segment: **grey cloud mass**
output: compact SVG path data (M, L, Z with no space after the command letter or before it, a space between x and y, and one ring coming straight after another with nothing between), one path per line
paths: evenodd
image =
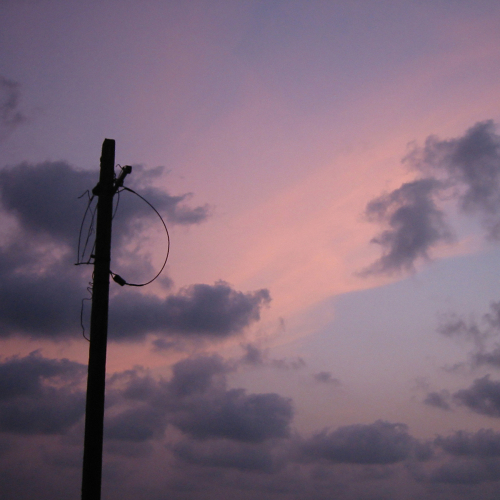
M34 165L25 163L0 170L0 201L5 214L13 218L17 225L0 249L0 336L25 335L34 338L60 338L72 336L78 330L81 299L88 296L85 289L91 275L88 268L73 266L78 233L87 201L77 199L80 195L93 188L97 179L97 172L79 171L64 162L46 162ZM220 337L238 333L248 325L258 320L261 307L269 303L270 297L267 290L245 293L236 291L227 283L219 282L213 285L195 284L169 296L164 300L123 289L111 302L110 338L143 340L147 333L155 332L162 335L193 334ZM184 225L202 222L207 216L207 207L190 208L183 203L188 195L171 196L138 180L137 184L171 223ZM156 216L142 200L134 200L136 206L122 199L115 218L113 241L121 258L135 258L121 251L120 241L136 236L148 218Z
M228 389L226 385L226 374L234 369L217 356L204 356L197 358L189 358L174 365L171 379L157 381L148 376L132 371L110 379L111 394L110 398L114 408L106 421L106 436L111 439L130 441L145 441L162 434L168 425L174 426L187 436L196 440L223 439L246 443L261 443L269 439L284 438L289 436L293 411L291 401L276 394L249 394L243 389ZM113 387L117 383L122 385L118 392ZM123 380L127 381L123 387Z
M175 408L170 419L171 423L188 435L197 439L224 438L245 442L261 442L271 438L281 438L289 436L289 427L293 414L291 401L276 394L248 394L242 389L226 389L224 373L229 369L223 365L219 359L202 357L195 360L186 360L175 365L172 379L166 388L175 404Z
M264 289L247 293L235 291L230 285L224 282L219 282L213 285L197 284L185 288L163 300L133 292L120 293L110 303L110 326L111 336L116 339L125 339L144 335L149 332L177 333L189 335L205 335L215 337L224 337L239 332L252 323L260 319L260 309L270 303L270 293Z
M77 198L87 191L91 191L97 183L99 175L97 167L95 171L77 170L64 161L33 164L24 163L0 170L0 192L2 205L7 212L16 216L25 231L36 234L43 232L51 237L74 246L78 237L78 231L85 207L86 200L80 202ZM151 186L141 187L141 194L164 214L167 221L173 224L187 224L198 223L206 219L208 207L190 208L182 203L189 195L172 196ZM132 223L141 217L157 217L144 202L137 202L131 207L131 202L122 201L118 209L115 224L114 238L122 238L135 229ZM127 183L134 187L133 174L127 178Z
M500 433L495 432L491 429L481 429L475 433L462 431L457 431L453 434L445 437L439 436L435 439L434 444L440 447L448 454L456 456L483 457L500 457Z
M462 137L445 140L430 135L423 146L415 146L402 161L423 177L404 184L399 188L368 203L366 210L367 218L388 227L371 241L382 246L383 256L361 274L380 273L391 273L395 271L410 271L418 259L428 259L430 250L439 244L453 242L453 233L447 222L441 201L445 198L455 201L460 212L470 215L479 215L487 231L487 237L494 240L500 239L500 137L492 120L475 123Z
M489 375L482 378L476 379L473 383L471 387L457 391L453 396L458 403L465 406L474 412L492 417L500 417L500 381L495 381L491 380Z
M189 493L190 497L198 498L202 492L216 493L225 484L252 484L252 494L278 491L287 498L298 490L309 498L328 498L334 490L337 499L367 498L360 493L384 491L391 498L391 490L385 490L384 481L403 480L408 487L417 489L421 498L440 498L429 495L429 488L440 487L445 498L454 498L455 485L497 485L500 478L500 434L492 429L482 429L474 433L458 431L446 436L439 436L431 442L422 442L412 437L405 425L383 421L340 427L304 438L291 430L293 414L291 401L276 394L251 394L242 389L229 389L227 378L237 367L216 355L185 359L175 364L170 378L154 377L147 370L136 368L109 376L105 428L105 483L115 489L128 486L131 472L160 474L160 470L171 479L162 485L162 494ZM42 476L72 484L67 474L75 475L81 465L81 428L83 416L83 393L81 389L86 367L75 362L45 358L37 351L25 357L9 358L0 362L0 458L5 470L22 480L29 471L43 471ZM30 456L22 455L32 442ZM141 485L133 494L145 493ZM30 475L39 487L40 478ZM14 498L14 487L7 498ZM12 482L2 475L2 481Z
M315 435L301 445L304 458L316 460L320 459L336 463L365 464L389 464L399 462L407 458L413 449L413 440L408 433L405 425L389 423L382 421L378 421L370 425L354 425L341 427L331 432L323 431Z
M43 358L39 353L35 352L23 358L10 358L0 364L0 431L18 434L59 434L64 432L79 421L84 414L85 402L85 395L79 385L86 373L86 366L65 359L59 360Z
M387 273L411 270L415 262L419 258L427 259L429 249L441 241L449 241L452 237L451 232L445 221L443 212L437 208L434 198L435 193L440 189L440 182L431 178L427 178L403 184L400 188L369 202L366 209L366 214L369 219L388 226L388 228L370 241L382 246L383 254L381 258L365 270L366 274L383 272Z
M491 120L477 123L467 130L462 137L446 140L439 140L436 136L431 136L426 139L425 144L422 148L416 148L406 157L406 161L414 167L427 172L433 172L437 175L444 174L447 180L457 186L458 190L457 195L460 207L464 212L495 216L500 208L500 136L495 133L495 123Z

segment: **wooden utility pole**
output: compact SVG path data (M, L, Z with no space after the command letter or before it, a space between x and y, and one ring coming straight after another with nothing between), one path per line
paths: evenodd
M98 196L94 267L92 294L92 302L87 390L82 484L82 500L100 500L101 494L103 432L107 339L111 242L113 202L113 197L117 188L114 178L115 148L115 140L105 139L103 143L100 164L100 173L99 182L93 191L94 195Z

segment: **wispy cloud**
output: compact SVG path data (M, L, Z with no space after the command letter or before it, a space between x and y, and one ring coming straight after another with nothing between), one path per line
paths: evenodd
M17 82L0 75L0 141L2 140L10 133L21 124L26 121L26 115L20 110L21 85Z

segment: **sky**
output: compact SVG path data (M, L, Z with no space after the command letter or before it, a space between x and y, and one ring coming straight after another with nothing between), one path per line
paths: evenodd
M65 1L1 0L0 11L0 490L5 500L69 500L80 496L92 278L93 213L103 139L116 140L116 167L133 166L124 184L148 201L161 214L170 235L170 256L162 275L147 287L128 287L111 281L102 500L209 500L222 498L276 500L449 500L497 499L500 493L500 55L500 4L493 0L311 0ZM161 220L143 199L126 190L115 196L111 270L130 283L146 283L161 269L169 243Z

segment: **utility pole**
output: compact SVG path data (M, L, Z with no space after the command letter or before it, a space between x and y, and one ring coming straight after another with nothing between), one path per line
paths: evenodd
M115 141L111 139L105 139L102 146L99 183L93 190L93 194L98 197L93 283L92 292L92 301L87 389L83 467L82 486L82 500L100 500L101 495L103 432L107 338L109 294L113 197L118 188L123 184L124 177L131 172L131 167L125 168L116 183L114 174L115 152Z

